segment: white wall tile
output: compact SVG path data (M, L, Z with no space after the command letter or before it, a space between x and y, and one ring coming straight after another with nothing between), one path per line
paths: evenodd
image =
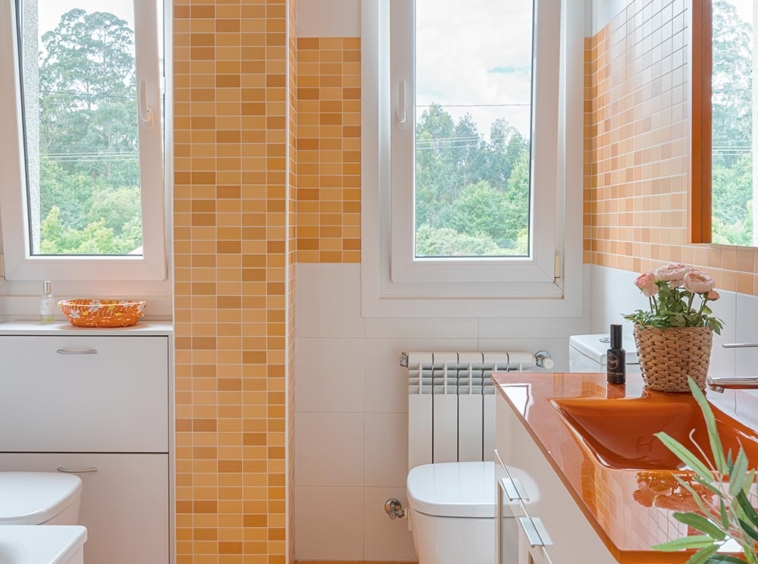
M437 351L478 351L478 343L477 339L418 339L403 338L399 339L366 339L365 344L365 412L388 413L400 413L407 412L407 369L399 366L400 352Z
M364 486L386 486L403 487L406 482L408 470L408 418L407 413L367 413L365 417L364 450Z
M364 408L364 339L329 339L297 338L296 343L296 411L301 412L347 412L362 413Z
M296 491L296 515L295 556L297 560L343 560L362 561L364 553L364 511L363 488L357 487L309 487L297 486Z
M735 342L741 342L758 343L758 297L738 293L736 297L736 326ZM735 351L736 361L735 376L758 377L758 348L746 348Z
M366 318L365 334L366 338L430 338L461 339L470 338L474 339L478 337L478 320L474 318Z
M531 338L533 339L480 339L479 343L481 350L490 351L528 352L533 354L540 350L545 350L550 353L552 359L555 363L554 368L548 372L563 372L568 371L568 339ZM535 369L536 372L542 369Z
M364 521L365 525L364 542L364 556L366 561L417 561L411 532L408 529L408 519L400 519L390 520L384 509L384 503L391 498L398 499L407 511L408 504L404 487L390 488L370 488L364 488Z
M297 37L359 37L361 33L361 21L360 0L297 0Z
M332 337L355 338L364 336L364 320L361 315L360 291L360 264L310 264L298 264L296 296L296 314L297 318L296 331L297 337L326 338Z
M479 318L479 339L485 339L554 338L567 338L573 335L589 333L590 318L588 314L582 318Z
M645 309L650 306L648 300L634 285L634 281L638 273L594 265L592 271L591 285L592 284L591 324L589 333L608 333L610 324L624 324L624 335L632 335L633 326L632 322L625 320L622 316L638 309Z
M296 413L296 482L298 486L363 486L364 428L364 414L340 413Z
M720 292L721 298L717 301L709 304L713 311L715 316L721 319L724 323L724 328L721 335L714 334L709 375L731 376L735 375L737 352L733 349L724 349L721 344L737 342L737 294L730 292Z

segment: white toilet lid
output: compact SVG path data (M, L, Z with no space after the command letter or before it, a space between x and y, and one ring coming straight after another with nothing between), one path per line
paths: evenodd
M0 472L0 525L37 525L48 521L63 511L80 496L82 488L82 481L77 475L59 473L29 472Z
M450 517L495 518L495 493L494 462L480 462L442 463L425 465L414 468L410 471L407 481L407 491L410 505L414 510L428 515Z

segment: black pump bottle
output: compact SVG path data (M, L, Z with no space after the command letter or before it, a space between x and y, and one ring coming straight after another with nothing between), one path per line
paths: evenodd
M610 384L625 384L626 378L626 364L625 351L622 347L622 334L623 326L618 324L614 324L610 326L610 347L607 352L607 382Z

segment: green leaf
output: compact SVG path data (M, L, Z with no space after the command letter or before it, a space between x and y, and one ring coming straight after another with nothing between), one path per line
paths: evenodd
M742 519L738 519L740 525L744 532L754 540L758 542L758 531L743 520Z
M734 467L731 471L730 476L729 492L733 497L739 492L743 490L743 486L746 475L748 461L744 449L740 448Z
M746 495L743 491L740 491L735 497L740 507L751 524L758 527L758 514L751 504Z
M678 483L685 489L689 492L701 511L706 515L710 514L712 508L707 508L700 496L693 488L689 483L678 476L679 475L674 474L673 476Z
M716 553L719 548L719 545L715 544L704 548L700 550L691 557L687 562L687 564L705 564L710 556Z
M727 473L727 466L723 448L716 424L715 417L710 406L703 393L692 378L688 377L689 386L695 399L700 407L706 422L710 444L717 470L723 474Z
M676 512L672 515L675 519L700 531L706 534L713 539L721 541L726 537L726 533L719 528L714 522L704 516L693 513L688 513Z
M707 489L719 497L723 497L723 493L715 486L708 482L697 476L693 476L694 479L698 484Z
M728 555L720 554L715 554L710 557L707 561L708 564L722 564L720 563L729 564L745 564L745 561Z
M715 541L710 536L704 535L697 535L695 536L687 536L654 546L653 549L666 552L671 552L685 549L704 548L711 546Z
M729 519L727 514L726 507L724 500L720 499L719 501L721 520L724 528L729 529L730 527Z
M664 432L659 432L654 435L673 453L685 464L698 474L702 479L712 482L716 479L710 469L697 458L683 445Z

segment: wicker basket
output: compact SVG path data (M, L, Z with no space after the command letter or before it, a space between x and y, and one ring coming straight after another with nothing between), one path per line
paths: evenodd
M116 300L101 300L77 299L59 301L58 306L71 324L80 327L98 327L102 328L113 327L124 327L134 325L142 316L146 305L146 301Z
M661 329L638 325L634 326L634 335L643 378L647 387L654 390L669 392L689 393L688 376L693 378L700 388L704 389L709 367L712 344L712 330L707 327L692 327Z

